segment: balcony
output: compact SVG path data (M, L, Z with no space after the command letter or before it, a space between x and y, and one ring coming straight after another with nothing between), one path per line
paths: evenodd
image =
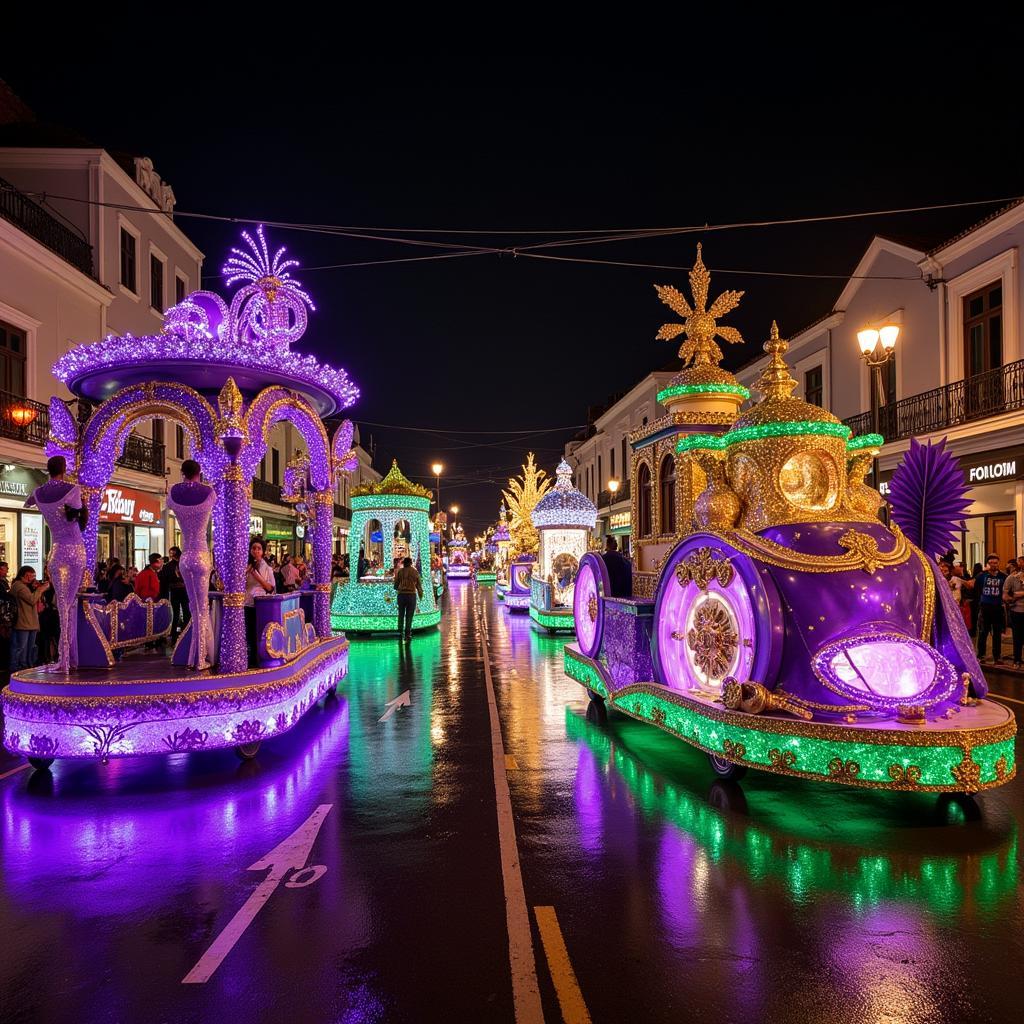
M614 497L610 491L606 489L599 492L596 504L599 509L603 509L620 502L627 501L630 499L630 481L626 480L622 482Z
M4 179L0 177L0 217L10 222L89 277L94 277L92 248L86 239L62 222L49 211L20 192Z
M47 405L20 397L0 390L0 436L40 447L44 447L49 431L49 409Z
M282 499L282 489L280 485L261 479L255 478L252 483L252 493L253 499L265 502L284 506L288 504Z
M336 502L334 504L334 517L342 519L342 520L351 521L352 515L351 508Z
M879 431L887 442L897 441L1024 409L1024 359L918 395L903 399L879 409ZM856 435L871 432L873 428L872 412L868 411L843 421Z
M123 468L163 477L165 473L165 445L136 434L130 434L127 440L124 451L116 464Z

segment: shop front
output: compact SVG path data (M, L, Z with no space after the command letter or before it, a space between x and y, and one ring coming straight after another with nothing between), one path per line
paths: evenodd
M301 542L296 540L296 528L294 520L281 519L264 515L262 535L266 546L266 553L274 556L280 561L284 554L289 553L294 554Z
M156 495L117 485L111 485L105 488L99 516L100 523L98 533L99 561L107 561L114 556L124 565L135 565L139 570L146 567L151 553L165 554L165 531L161 516L161 501Z
M1021 556L1022 520L1024 513L1024 444L981 453L961 455L959 459L971 504L964 516L965 529L961 533L957 555L969 571L977 564L984 565L988 554L994 553L999 556L1001 567L1009 558ZM880 490L888 498L890 473L883 472Z
M630 553L631 521L631 514L628 510L610 514L608 521L607 535L616 536L620 551L624 556L629 557Z
M36 488L47 480L47 475L40 470L3 462L0 466L0 560L9 563L11 579L21 565L29 565L35 569L38 576L42 576L46 547L46 533L43 518L38 512L23 509L24 503Z

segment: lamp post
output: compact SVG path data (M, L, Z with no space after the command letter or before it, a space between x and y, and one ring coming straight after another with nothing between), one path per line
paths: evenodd
M441 512L440 491L440 476L445 466L440 462L434 462L431 467L436 479L436 495L437 511Z
M866 328L858 332L857 339L863 357L872 374L875 391L875 399L872 403L872 432L880 435L880 411L885 402L885 391L882 379L882 371L894 356L896 343L900 332L899 325L889 324L878 329ZM873 482L876 488L880 490L879 458L876 452L873 462Z

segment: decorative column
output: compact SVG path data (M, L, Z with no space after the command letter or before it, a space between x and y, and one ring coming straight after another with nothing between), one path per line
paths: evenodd
M83 538L86 554L86 565L82 583L83 588L95 587L98 556L98 538L99 516L103 498L104 488L82 485L80 489L83 503L88 510L88 516L86 526L83 532Z
M223 561L219 567L225 591L223 620L221 629L219 669L221 673L241 672L247 668L248 662L244 612L246 566L248 561L250 498L240 465L233 463L225 469L223 486L224 528Z
M312 571L314 583L314 627L319 638L329 638L332 634L330 619L331 560L334 501L333 489L311 492L310 515L312 522Z

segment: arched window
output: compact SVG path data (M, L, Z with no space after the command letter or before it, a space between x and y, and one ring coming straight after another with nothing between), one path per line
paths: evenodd
M649 537L653 534L652 523L652 499L651 474L648 465L645 463L640 466L638 473L638 492L637 499L638 503L639 533L640 538Z
M674 534L676 527L675 488L676 479L675 464L673 455L667 455L662 462L659 476L660 488L660 534Z

